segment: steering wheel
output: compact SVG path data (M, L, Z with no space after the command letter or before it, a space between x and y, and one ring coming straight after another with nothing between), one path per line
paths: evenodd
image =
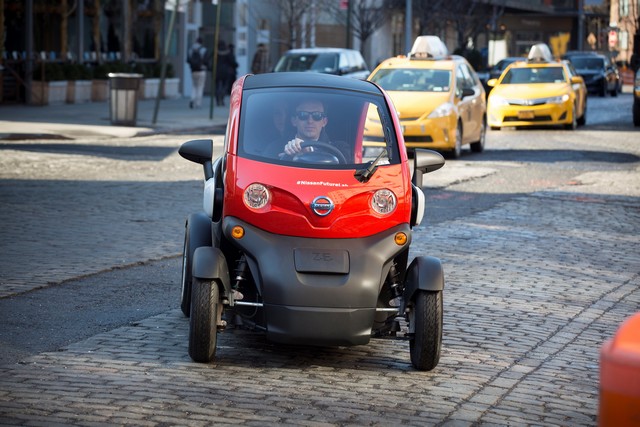
M332 145L324 142L316 141L305 141L300 144L301 148L310 147L316 147L320 149L321 152L323 150L330 153L337 157L339 163L346 164L347 161L343 153L338 149Z

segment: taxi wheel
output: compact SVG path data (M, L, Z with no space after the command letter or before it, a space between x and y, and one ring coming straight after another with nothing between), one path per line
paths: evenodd
M462 144L462 127L460 122L459 121L456 129L455 142L454 148L449 152L449 154L450 158L455 159L459 158L461 156Z
M494 131L500 131L501 129L501 127L499 126L490 126L490 129Z
M577 119L577 124L580 126L584 126L586 123L587 105L587 100L585 99L584 109L583 112L582 116Z
M486 123L486 119L483 119L482 128L481 126L479 140L470 144L471 151L476 153L480 153L484 151L485 144L486 140L486 129L487 125Z
M578 121L576 115L577 114L575 104L572 110L572 122L564 125L566 130L573 130L577 129L578 123Z

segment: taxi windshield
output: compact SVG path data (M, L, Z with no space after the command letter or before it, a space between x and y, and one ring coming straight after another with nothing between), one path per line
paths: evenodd
M553 67L544 66L546 67L533 67L513 68L509 69L501 81L500 84L527 84L550 83L562 83L566 81L563 68L561 66Z
M384 89L388 91L405 91L438 92L448 92L450 89L451 71L447 70L433 69L399 69L388 68L381 69L369 79L376 83Z
M339 169L358 168L371 162L382 154L376 165L398 164L400 160L398 144L390 111L383 96L341 90L310 88L265 88L245 90L243 94L237 152L238 156L265 162L305 168L330 168ZM292 141L300 147L297 152L287 154L286 146Z

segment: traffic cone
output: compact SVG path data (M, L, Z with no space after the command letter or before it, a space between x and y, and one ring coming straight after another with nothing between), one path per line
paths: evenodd
M624 321L613 338L606 341L601 348L600 355L600 396L598 416L598 423L599 427L640 426L640 312Z

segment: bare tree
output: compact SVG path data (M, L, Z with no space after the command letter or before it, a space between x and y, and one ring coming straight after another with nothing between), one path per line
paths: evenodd
M398 9L401 3L404 4L404 1L396 0L350 0L352 3L350 10L351 14L349 18L349 22L352 33L360 41L361 51L370 37L389 20L392 12ZM327 1L323 6L331 15L335 17L339 23L346 26L348 17L346 11L340 9L337 1Z
M285 33L281 39L286 40L287 48L291 49L295 47L300 39L302 31L301 24L303 16L312 6L313 0L269 0L270 3L276 8L281 11L281 16L283 17L286 24L284 28Z

